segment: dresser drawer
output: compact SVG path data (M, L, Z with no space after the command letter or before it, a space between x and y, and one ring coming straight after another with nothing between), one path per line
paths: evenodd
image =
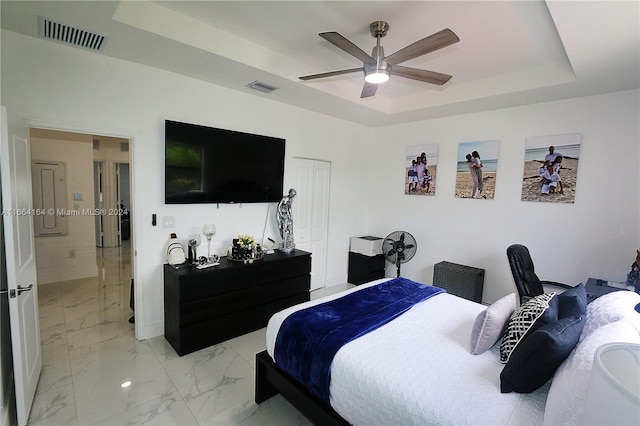
M253 307L255 304L256 289L251 288L238 291L225 293L192 301L179 303L179 321L182 326L201 321L223 316L233 312Z
M309 275L311 267L311 258L309 254L305 256L300 256L280 259L276 261L262 263L258 267L257 272L258 284L266 283L304 275Z
M180 356L224 341L232 338L252 331L256 329L255 309L247 309L238 311L222 316L180 327L178 335L178 344L174 347Z
M256 300L257 304L267 303L279 299L285 298L302 293L308 293L310 286L310 275L305 275L261 285L257 287Z
M194 274L189 276L188 280L182 277L181 284L178 293L178 301L182 302L197 299L204 297L237 291L246 288L250 288L255 286L256 272L255 268L230 268L217 271L214 273Z

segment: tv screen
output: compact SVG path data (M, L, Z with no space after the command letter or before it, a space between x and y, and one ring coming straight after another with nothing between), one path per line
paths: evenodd
M283 195L283 187L285 139L245 133L173 121L165 120L165 204L217 203L241 203L274 202L280 201Z

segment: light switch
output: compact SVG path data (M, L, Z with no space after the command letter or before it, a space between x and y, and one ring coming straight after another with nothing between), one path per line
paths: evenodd
M163 228L174 228L175 226L175 216L163 216L162 219Z

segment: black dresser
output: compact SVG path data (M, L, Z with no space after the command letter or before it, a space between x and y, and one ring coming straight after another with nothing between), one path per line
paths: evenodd
M177 269L167 264L164 265L164 336L180 356L264 327L273 313L298 303L309 300L311 260L310 253L299 250L290 253L276 252L250 264L232 261L224 257L220 259L220 265L199 270L194 267L182 267Z

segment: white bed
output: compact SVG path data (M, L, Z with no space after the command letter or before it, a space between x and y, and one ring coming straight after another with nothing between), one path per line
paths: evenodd
M500 373L504 366L499 359L499 344L480 355L471 355L469 347L470 336L475 318L487 307L449 294L439 294L418 304L391 322L343 346L337 353L331 367L330 404L343 419L354 425L423 424L538 424L580 423L580 412L576 413L572 403L578 407L585 390L577 390L568 401L556 405L554 414L545 419L545 408L550 387L549 383L532 393L500 393ZM273 360L276 337L281 324L294 311L327 301L384 281L379 280L344 292L301 304L275 314L269 322L266 335L267 351ZM609 322L620 320L622 314L603 320L592 312L590 330ZM629 341L639 340L640 314L638 324L633 326ZM623 296L626 313L635 295L640 303L640 295L629 292L628 302ZM584 376L588 377L588 371L582 371L579 376L584 382ZM572 412L567 415L567 405Z

